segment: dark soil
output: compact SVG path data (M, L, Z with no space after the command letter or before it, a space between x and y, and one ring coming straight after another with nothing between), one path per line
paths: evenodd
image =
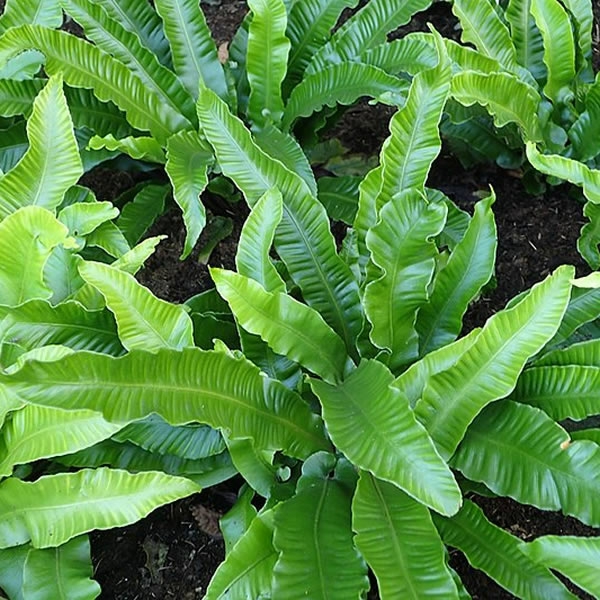
M161 508L133 526L91 534L94 576L102 586L104 600L191 599L202 598L214 571L224 556L224 547L217 528L218 519L231 505L232 497L230 488L217 486L200 494ZM498 228L499 242L496 269L496 288L485 294L470 310L466 318L466 328L480 325L519 292L532 286L561 264L574 264L581 274L588 270L576 250L576 241L583 222L581 205L570 196L570 186L551 187L541 197L533 198L525 193L518 173L506 172L491 164L465 170L444 150L432 169L429 185L441 189L466 210L471 209L481 191L493 186L497 199L494 209ZM179 261L185 235L179 212L172 208L156 224L150 233L168 235L138 278L159 296L180 303L211 285L207 267L197 261L198 247L188 260ZM507 499L491 499L478 496L474 498L492 521L525 540L548 534L596 535L600 533L558 513L543 512ZM388 136L387 123L392 113L389 108L360 105L347 111L335 133L351 151L369 156L378 153L382 142ZM246 12L245 1L225 1L202 5L219 46L229 40ZM451 550L451 564L457 570L474 599L508 599L513 597L480 572L470 567L460 552ZM86 177L85 184L93 188L99 199L112 199L139 181L138 177L122 172L97 169ZM241 203L225 207L214 202L214 210L231 217L234 222L234 235L217 246L211 257L210 264L232 268L237 238L245 213ZM413 20L409 30L424 30L429 20L443 35L456 36L456 22L446 3L435 3L431 9ZM600 69L600 33L596 24L595 68ZM596 23L600 23L600 5L594 1ZM5 2L0 0L0 13Z

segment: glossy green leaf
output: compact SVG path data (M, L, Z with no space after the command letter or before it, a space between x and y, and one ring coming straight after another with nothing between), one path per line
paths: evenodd
M224 103L208 90L202 90L198 104L199 116L203 129L215 151L219 163L225 174L230 177L243 192L249 205L253 206L260 197L271 188L276 187L281 191L283 198L283 216L276 238L276 249L285 263L292 278L300 286L304 298L344 340L348 352L352 353L355 341L362 327L363 321L358 292L358 285L347 266L337 255L326 212L317 199L312 197L306 184L278 161L269 157L254 144L250 132L229 111Z
M531 13L543 38L544 44L544 62L547 67L547 79L544 89L544 94L554 102L563 103L572 97L573 93L571 89L576 76L575 55L575 43L572 26L568 13L558 0L531 0Z
M465 555L472 566L484 572L506 589L519 598L527 598L532 600L561 599L575 598L548 569L535 563L524 551L527 545L519 539L493 524L486 518L482 510L473 502L466 500L460 511L451 518L443 518L434 515L434 521L445 543L461 550Z
M267 121L279 125L284 109L281 86L286 74L290 42L285 34L287 23L287 12L283 0L248 0L248 6L252 15L248 32L246 71L250 87L248 107L248 118L259 130Z
M49 362L60 359L75 352L74 350L65 346L57 345L49 345L46 346L27 351L19 355L16 361L5 369L6 374L14 373L20 369L29 361L33 360L38 361Z
M564 0L563 4L567 10L571 19L573 26L577 48L576 57L577 75L586 82L593 79L593 62L594 16L592 0Z
M212 89L222 98L226 100L229 95L223 67L219 61L215 44L203 13L197 2L193 0L157 0L155 4L156 10L163 22L164 32L170 44L174 69L177 74L193 99L197 99L200 81Z
M189 122L182 114L161 101L157 94L146 86L143 81L122 63L97 47L79 38L61 31L50 30L37 25L24 25L7 31L0 39L0 68L12 57L24 50L34 48L43 52L46 57L45 70L50 75L62 73L65 82L71 86L92 89L100 100L114 102L121 110L125 111L131 124L138 129L150 131L159 141L164 142L173 132L190 126Z
M415 326L418 311L428 301L429 287L433 277L438 251L433 240L443 229L447 208L442 204L429 203L414 189L397 195L381 209L378 223L367 232L366 243L371 253L371 261L381 269L381 276L370 281L366 286L363 300L367 317L372 325L370 339L379 348L388 350L390 355L387 361L392 370L417 359L419 352L419 339Z
M44 80L37 79L21 81L16 81L9 79L0 79L0 115L7 117L18 115L29 115L34 101L39 92L43 89L45 82Z
M62 81L60 77L52 77L34 102L33 112L27 124L27 133L30 145L23 157L15 167L0 179L0 216L5 217L24 205L40 205L52 210L60 204L67 189L76 183L83 172L78 148L73 132L73 127L62 88ZM36 177L31 177L30 173L36 173Z
M0 436L0 477L10 476L16 465L29 463L44 458L71 453L108 438L121 427L105 421L99 413L86 410L67 411L43 406L28 405L15 412L4 426Z
M30 540L35 548L56 547L81 534L96 529L106 529L125 525L137 521L159 506L200 491L197 485L188 480L156 472L142 473L133 475L125 471L105 469L97 469L41 477L32 483L11 478L0 483L0 545L4 548L22 544Z
M410 406L414 407L416 403L422 396L429 379L435 375L453 367L459 359L475 342L482 328L476 328L463 337L456 341L427 354L418 361L414 363L394 381L393 386L397 388L408 398Z
M26 133L26 122L18 120L15 124L3 130L0 139L0 169L2 173L5 173L13 168L27 151L29 144Z
M301 83L293 89L285 109L283 125L288 128L300 117L309 117L326 106L334 107L338 104L349 105L364 96L371 97L379 101L394 105L403 105L409 86L406 82L374 66L357 62L345 62L343 63L330 65L316 73L311 74L304 78Z
M30 549L30 545L28 544L0 550L0 586L4 592L8 595L9 600L23 600L22 589L24 564L28 553Z
M580 254L592 269L600 269L600 205L593 202L589 201L584 205L583 214L588 220L581 229L580 236L577 241L577 248Z
M97 136L93 136L89 141L88 147L93 150L100 150L104 149L121 152L137 160L142 160L161 165L165 163L165 154L160 144L153 137L140 137L130 136L120 139L116 139L113 134L109 134L103 137Z
M482 53L497 60L507 70L515 70L517 66L515 48L512 42L508 28L501 19L490 0L454 0L452 10L460 21L462 28L461 38L463 42L470 42Z
M152 292L137 282L133 276L128 273L104 264L95 262L82 262L79 267L79 272L85 281L98 289L105 298L108 307L115 316L121 341L127 350L136 348L153 351L163 348L181 349L193 345L193 329L191 320L183 307L157 298Z
M456 587L446 564L445 549L433 524L429 510L396 487L380 480L363 471L360 476L352 506L353 528L356 533L355 544L377 577L379 593L383 600L397 598L420 600L424 598L458 599Z
M528 159L533 166L544 174L566 180L583 188L583 192L587 199L595 204L600 204L600 170L588 168L584 163L555 154L547 155L541 154L534 143L527 143L526 150Z
M52 28L59 28L62 24L62 14L60 3L56 0L7 0L5 4L3 13L0 19L0 31L4 31L10 28L25 24L37 24L46 26Z
M593 442L581 440L570 442L568 433L539 409L505 400L491 405L473 422L452 461L453 466L461 471L469 479L482 482L496 494L511 497L519 502L532 505L545 510L561 510L564 514L574 516L588 525L597 527L600 522L600 447Z
M99 411L112 423L127 424L156 412L172 425L182 425L192 422L204 423L226 431L233 437L252 437L259 448L284 450L287 455L302 458L317 450L329 447L324 437L320 418L313 414L301 398L278 382L265 378L256 366L241 358L235 358L223 353L189 348L182 351L167 349L152 353L135 350L120 358L85 352L79 352L52 363L28 363L16 374L0 378L9 393L15 393L27 402L69 409L86 409Z
M96 46L122 63L136 76L142 81L147 89L154 93L164 109L180 115L181 127L191 127L195 122L194 97L188 93L182 83L171 70L161 65L156 56L141 44L139 37L122 26L120 21L111 18L101 3L82 0L59 0L66 12L74 17L83 27L85 34Z
M600 76L597 76L595 81L588 89L585 96L585 110L581 112L577 119L569 129L568 134L573 146L573 157L581 161L585 162L593 159L600 154Z
M543 62L544 52L544 41L531 13L531 0L510 0L505 12L505 16L510 28L511 38L515 48L518 63L528 69L537 80L545 79L547 72Z
M405 396L393 385L394 377L384 365L377 361L364 361L339 386L332 386L316 380L311 380L311 385L323 408L323 416L329 433L336 446L357 466L371 473L380 479L392 483L420 502L443 514L450 515L457 511L461 503L461 493L449 468L440 457L423 427L417 422Z
M494 122L497 127L501 127L509 123L516 123L522 131L526 141L532 140L537 141L541 140L540 122L537 116L541 99L536 89L513 74L507 73L495 73L485 74L472 71L458 73L452 78L451 96L465 106L471 106L476 103L486 107L494 118Z
M114 320L111 314L105 310L88 311L81 305L75 302L68 302L53 306L44 300L32 300L14 307L0 306L0 336L4 343L15 343L28 350L47 345L62 345L77 350L87 350L117 355L121 354L123 349L118 337Z
M286 34L291 43L288 61L288 71L285 84L289 90L300 81L305 70L312 57L328 39L335 24L344 9L356 6L356 0L306 0L302 2L295 2L289 12Z
M26 206L7 216L0 224L0 252L3 257L12 256L12 261L3 261L0 265L0 304L14 306L31 299L48 299L53 294L44 281L44 267L54 247L68 242L68 229L44 208L33 206Z
M275 526L273 544L280 553L273 572L272 600L290 600L309 598L316 600L361 598L368 588L367 567L354 546L351 525L351 497L342 468L338 467L334 474L329 475L335 465L335 457L320 452L310 458L304 465L295 496L278 506L275 512Z
M254 206L243 227L241 232L236 255L236 267L239 274L257 281L267 292L285 292L287 287L270 259L270 252L275 236L275 231L281 220L283 213L283 205L281 193L277 189L267 191Z
M23 596L28 600L46 600L50 598L57 600L91 600L99 596L101 592L99 584L92 579L93 569L90 554L90 544L87 536L81 536L55 548L35 549L29 550L24 564L23 581Z
M171 53L168 41L165 36L161 19L151 5L137 0L96 0L97 3L102 5L108 14L122 25L125 29L136 34L140 39L143 45L152 51L163 65L171 67Z
M24 52L10 60L0 71L0 79L11 79L21 81L31 79L36 76L42 67L45 60L43 54L35 50L32 50Z
M337 30L331 40L317 52L309 64L307 73L317 72L328 64L342 62L348 59L353 59L365 51L386 41L386 35L401 26L409 22L413 14L426 9L431 4L431 0L401 0L397 1L383 0L371 0Z
M205 600L234 600L234 598L258 598L271 592L273 570L278 554L273 545L273 515L271 510L257 515L251 522L249 527L229 552L213 576L205 595Z
M186 237L183 250L180 259L185 259L192 251L206 222L205 208L200 199L200 195L208 183L208 170L212 165L214 160L211 151L196 132L184 131L176 134L167 141L167 157L166 171L173 187L173 197L181 209L186 229Z
M447 263L436 275L428 302L420 308L416 325L419 336L420 354L423 355L454 341L462 329L462 319L469 305L493 274L497 240L496 228L491 208L496 196L492 193L491 197L476 204L473 217L463 238L453 250Z
M511 309L502 311L490 318L474 343L451 368L430 378L421 399L415 406L415 413L435 442L440 453L446 458L452 455L473 419L487 404L505 396L512 391L519 375L527 360L538 352L556 332L569 300L573 267L561 267L543 282L534 286L527 296Z
M596 597L600 596L600 583L598 579L598 566L600 562L600 538L596 537L585 538L572 536L561 536L547 535L536 539L525 545L523 551L534 561L561 573L587 592Z
M233 506L220 518L219 525L225 544L226 557L233 547L248 530L252 522L258 513L257 509L252 504L255 495L254 490L244 483L238 492L236 501Z
M567 347L554 350L544 355L535 361L534 367L549 366L557 366L576 365L593 367L594 366L600 365L600 339L592 339L590 340L573 344Z
M566 419L581 420L591 415L600 414L600 398L598 392L600 388L600 369L596 366L568 365L560 366L544 366L531 368L524 371L511 395L511 399L542 409L557 422Z
M301 303L284 293L269 293L256 281L233 272L219 269L211 269L211 275L221 296L226 299L240 324L249 332L260 336L276 352L298 362L327 381L334 382L342 378L347 359L343 342L315 310Z

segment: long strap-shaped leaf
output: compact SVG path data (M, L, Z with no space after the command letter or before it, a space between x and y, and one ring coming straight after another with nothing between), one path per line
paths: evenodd
M133 126L143 130L148 130L163 143L172 133L189 127L189 122L179 111L175 111L161 101L155 92L147 88L144 82L122 63L88 42L67 33L33 25L25 25L9 30L0 39L0 67L4 65L9 59L26 49L35 48L43 52L46 57L45 69L48 74L62 73L66 83L72 86L92 89L101 100L113 102L126 112L128 119Z
M376 223L379 211L395 194L413 188L420 190L424 188L430 167L442 147L438 127L450 88L450 64L442 42L436 38L439 62L437 67L418 73L413 79L405 105L396 113L390 122L390 136L384 144L381 153L381 166L369 173L360 186L359 206L354 225L357 235L362 268L366 265L369 254L365 246L365 241L368 229Z
M220 166L225 174L233 179L244 194L249 205L253 206L263 194L273 187L277 187L283 195L283 216L276 238L277 251L286 264L291 276L300 287L305 301L322 315L325 320L343 339L350 354L354 354L354 344L362 328L363 318L358 291L358 285L350 270L337 254L327 215L322 205L310 193L308 186L297 176L258 148L242 122L231 114L226 105L210 90L205 89L200 92L198 108L202 129L213 147Z
M435 441L440 453L447 458L452 455L473 419L489 403L504 397L513 390L518 377L528 358L536 354L555 333L568 303L573 275L573 267L561 267L543 282L535 286L528 295L513 308L497 314L488 321L474 343L451 368L434 376L430 379L421 399L416 405L415 413Z
M30 144L29 148L17 165L0 179L0 218L4 218L22 206L37 205L53 210L62 202L66 190L77 182L83 171L77 143L73 131L73 126L62 89L62 79L58 76L51 78L35 100L32 114L27 125L27 134Z
M0 19L0 31L4 32L10 28L25 24L34 24L43 25L52 28L58 28L62 23L62 12L59 0L7 0L5 4L4 11Z
M373 263L381 269L381 276L368 283L365 290L363 303L367 317L372 324L370 339L377 347L390 351L388 366L393 370L416 359L419 353L419 340L415 326L418 311L427 301L429 294L429 286L433 277L438 250L433 240L443 229L447 212L444 204L430 203L415 190L408 190L395 197L381 209L379 222L369 230L366 241Z
M595 82L588 88L585 97L585 109L579 116L568 132L569 138L573 145L573 157L584 162L596 158L600 152L600 77L597 77Z
M48 299L53 295L44 279L44 268L53 249L61 243L67 242L68 229L61 223L46 209L35 206L29 206L20 209L0 222L0 255L11 258L0 263L0 304L14 306L35 298Z
M414 13L425 9L431 4L431 0L371 0L357 13L339 28L328 44L315 54L308 66L307 73L314 73L325 67L330 62L340 62L347 59L353 59L366 50L385 42L387 33L407 23Z
M416 420L405 396L393 386L394 378L390 371L379 361L363 361L359 367L338 386L331 386L316 380L311 381L312 388L320 399L327 428L336 446L356 465L381 479L392 483L420 502L443 514L450 515L457 511L461 503L461 493L448 466L440 457L424 429ZM355 435L358 430L362 432L360 436Z
M156 0L155 5L158 13L162 19L165 33L171 48L174 69L193 99L197 99L200 81L212 89L225 101L229 96L223 68L218 59L216 46L206 22L204 14L195 0Z
M107 420L117 423L128 423L156 412L172 425L199 422L227 430L232 437L252 437L259 448L280 449L293 456L304 457L319 449L327 448L320 419L312 413L302 399L277 381L266 379L256 367L244 359L236 359L224 353L191 349L180 351L167 349L152 353L134 350L119 359L87 352L79 352L52 363L28 363L13 376L1 378L4 384L28 402L68 409L85 408L102 412Z
M594 27L594 16L592 0L563 0L564 5L572 19L577 46L576 63L578 75L586 82L593 80L593 47L594 35L593 31Z
M261 336L275 352L296 361L328 382L335 382L341 380L347 360L343 342L315 310L301 303L284 293L270 293L254 280L232 272L219 269L211 269L211 274L220 294L229 304L233 313L243 328L250 332Z
M90 554L90 544L87 536L79 536L62 545L55 548L37 549L30 549L24 564L23 577L23 597L29 600L44 600L51 597L56 600L91 600L97 597L101 591L99 584L92 579L93 571Z
M105 298L107 306L115 315L121 341L128 351L135 348L150 351L166 348L180 349L193 346L193 328L192 321L183 307L158 298L142 285L130 274L102 263L92 262L82 262L79 267L79 272L85 281L98 289Z
M515 48L518 63L528 69L537 80L543 79L547 74L546 68L543 62L544 44L541 34L530 11L531 7L531 0L510 0L505 12L505 16L510 28L510 35Z
M470 303L492 276L497 243L495 223L491 207L496 198L493 193L489 198L476 204L474 213L464 237L453 250L448 261L442 270L436 275L433 289L428 302L422 306L419 312L416 326L420 339L420 354L423 355L453 341L458 335L462 327L462 318Z
M525 370L511 396L513 400L540 408L555 420L560 421L567 419L582 420L591 415L600 414L600 370L597 366L575 365L555 365L536 367Z
M294 3L289 14L288 25L286 32L291 44L288 62L288 71L284 85L287 90L291 90L301 79L303 73L312 57L328 39L332 30L344 8L356 7L357 0L306 0Z
M351 524L351 498L346 475L340 468L334 476L328 476L335 463L335 457L319 452L305 463L295 496L278 506L275 512L274 546L280 553L274 570L272 600L299 600L307 597L316 600L339 600L362 597L368 588L367 567L353 544Z
M136 34L140 39L143 45L152 51L163 65L170 67L172 62L169 44L164 34L162 21L150 4L136 0L94 0L102 5L109 15L129 31Z
M462 27L462 41L471 43L482 53L497 60L507 70L514 71L517 67L515 47L512 42L509 31L492 5L491 0L454 0L452 9L459 19Z
M0 484L0 547L8 547L25 543L30 540L35 548L56 547L76 536L94 529L106 529L125 525L137 521L159 506L200 491L199 486L189 480L156 472L132 474L124 471L101 468L96 470L86 470L43 477L33 482L25 482L11 477Z
M444 518L434 515L434 521L440 532L445 543L461 550L466 556L472 566L483 571L518 598L527 598L531 600L564 599L571 599L575 598L548 569L534 562L523 552L526 545L521 540L489 522L480 508L467 499L458 514L450 518Z
M9 79L0 79L0 115L7 117L18 115L30 115L34 100L45 84L44 80L36 79L20 81L16 81Z
M432 521L429 510L396 487L362 471L352 504L353 528L356 533L355 543L377 577L379 593L383 599L403 598L409 600L420 600L424 598L455 599L459 598L456 587L446 563L444 547Z
M250 598L258 598L271 592L273 571L278 555L273 545L273 513L269 511L255 517L247 530L228 553L224 561L216 571L206 591L205 600L225 600L229 597Z
M596 597L600 597L600 581L598 577L598 566L600 562L600 538L596 537L585 538L572 536L547 535L539 538L524 546L523 550L530 558L536 562L561 573L590 594Z
M181 209L186 229L186 237L183 250L180 259L185 259L192 251L206 222L205 208L200 199L200 195L208 183L208 168L213 164L214 159L209 147L200 138L196 132L182 131L167 140L167 158L166 171L173 187L173 197Z
M114 320L107 310L88 311L80 303L68 302L54 306L43 300L33 300L14 307L0 306L0 336L4 342L17 343L26 350L48 345L62 345L75 349L83 349L117 355L124 351L118 338Z
M120 428L120 426L106 422L99 413L86 410L67 411L59 409L32 405L27 405L13 414L9 422L3 427L0 439L1 456L0 465L0 477L10 476L14 466L28 463L44 458L75 452L108 438Z
M143 81L147 88L156 93L162 103L175 113L179 112L187 118L189 128L195 122L194 97L188 93L174 73L162 65L153 53L142 45L138 37L126 29L117 21L111 18L100 4L83 0L61 0L66 12L71 15L83 26L86 36L101 49L124 64Z
M531 12L544 40L544 61L548 71L546 84L544 88L544 94L554 102L562 104L573 96L571 89L576 76L575 53L575 43L572 26L567 12L561 3L556 0L531 0Z
M486 408L471 426L451 463L472 480L482 482L497 494L511 497L522 503L529 504L545 510L561 510L564 514L574 516L589 525L596 527L600 526L600 447L593 442L581 440L570 442L568 433L538 408L503 400Z
M252 14L248 35L246 68L250 89L248 108L248 116L254 126L260 129L266 123L271 122L278 126L283 115L283 103L281 85L285 77L290 43L285 34L287 23L287 13L283 0L249 0L248 4Z

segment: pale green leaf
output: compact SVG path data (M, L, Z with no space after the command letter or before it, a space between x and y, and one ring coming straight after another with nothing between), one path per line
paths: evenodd
M86 410L67 411L43 406L28 405L13 413L2 429L0 436L0 477L10 476L16 465L29 463L44 458L71 453L108 438L121 427L105 421L99 413Z
M373 263L381 269L381 276L375 278L366 285L363 300L367 317L372 324L370 339L379 348L389 350L390 356L386 359L392 371L413 360L419 356L419 338L415 326L418 310L428 301L429 287L433 277L438 251L433 240L443 229L446 216L446 208L444 204L430 203L418 192L413 189L397 195L381 209L378 223L368 231L366 241Z
M52 28L59 28L62 24L62 12L60 4L57 0L6 0L3 13L0 19L0 31L4 31L10 28L25 24L37 24L46 26Z
M5 217L24 205L40 205L52 210L60 204L67 189L76 183L83 172L77 144L73 132L73 126L62 89L62 80L60 76L51 78L35 100L32 113L27 125L27 134L30 146L20 161L11 171L0 178L0 216ZM30 177L33 172L36 176Z
M330 447L323 435L322 422L299 396L278 382L267 378L253 365L242 358L235 358L225 353L188 348L181 351L166 349L153 353L134 350L120 358L86 352L79 352L52 363L28 363L16 374L0 378L5 390L31 403L70 409L87 409L101 412L107 420L120 424L127 424L156 413L172 425L182 425L193 422L204 423L227 432L232 437L252 437L260 449L282 449L288 455L303 458L318 450Z
M117 140L111 132L107 135L102 137L95 135L89 141L88 148L94 150L99 150L106 149L110 151L116 151L126 154L132 158L162 165L165 163L165 154L160 144L153 137L143 137L129 136Z
M197 99L200 81L209 87L225 100L229 97L227 84L223 67L219 61L215 44L203 13L196 0L156 0L155 4L156 10L163 22L164 32L170 44L174 69L177 74L193 99Z
M352 506L353 528L356 533L355 544L377 577L379 593L383 600L397 598L419 600L423 598L438 598L442 600L458 599L456 587L446 563L445 549L433 524L429 510L396 487L380 480L363 471L360 476Z
M453 366L429 379L421 400L415 405L415 413L435 442L440 453L446 458L452 455L473 419L489 403L504 397L514 389L517 379L527 360L538 352L556 332L569 300L573 267L560 267L543 282L534 286L527 296L511 309L502 311L490 318L474 343Z
M102 468L42 477L32 483L10 478L0 483L0 546L4 548L22 544L30 540L35 548L56 547L81 534L96 529L107 529L126 525L139 520L159 506L200 491L200 487L188 480L156 472L133 474L123 471Z
M186 237L183 250L180 259L185 259L192 251L206 222L205 208L200 199L200 195L204 190L208 182L208 169L212 166L214 159L210 148L200 138L196 132L185 131L175 134L167 140L167 158L166 171L173 187L173 195L176 202L182 211L184 221L186 229Z
M92 579L93 571L90 553L90 544L87 536L81 536L55 548L31 549L28 553L24 566L23 579L23 595L26 600L47 600L51 598L55 600L91 600L99 596L101 592L99 584Z
M420 502L443 514L450 515L457 511L461 503L461 493L449 468L439 455L423 427L417 422L405 396L393 385L394 377L384 365L377 361L365 361L339 385L333 386L311 379L311 385L323 408L323 416L329 433L336 446L357 466L371 473L380 479L392 483Z
M221 296L226 299L241 326L249 332L260 336L276 352L298 362L327 381L340 381L348 358L342 341L315 310L299 302L287 294L267 292L259 283L236 273L220 269L211 269L211 275Z
M44 281L44 267L53 249L60 244L65 244L69 241L67 227L61 223L45 207L29 206L17 210L0 222L0 256L12 257L11 261L3 261L0 265L0 304L14 306L31 299L47 299L52 296L52 292Z
M27 555L31 548L29 544L0 550L0 586L4 592L8 595L9 600L23 600L22 590L24 565Z
M70 234L75 237L84 237L93 231L102 224L117 217L119 213L118 209L106 200L105 202L81 202L69 205L62 209L58 215L58 220L67 226Z
M149 290L137 282L133 276L128 273L107 265L95 262L82 262L79 267L79 272L85 281L98 289L105 298L108 307L115 316L121 341L127 350L136 348L153 351L163 348L179 349L193 345L193 329L191 320L184 308L158 298Z
M239 274L255 280L269 292L286 292L286 287L270 258L270 252L276 229L280 222L283 214L283 206L281 193L277 189L267 191L254 206L243 227L241 232L236 255L236 267Z

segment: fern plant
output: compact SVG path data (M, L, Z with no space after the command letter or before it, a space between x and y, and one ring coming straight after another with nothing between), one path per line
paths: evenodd
M600 313L600 298L593 279L573 282L573 268L562 267L480 328L460 338L464 312L491 275L497 237L492 213L493 193L478 203L471 218L442 194L426 186L429 168L440 149L438 126L451 89L451 63L442 40L436 39L437 65L414 76L403 108L393 117L379 163L361 182L359 201L341 252L337 252L326 212L302 177L262 150L254 135L213 90L201 86L197 104L199 122L224 174L236 183L252 210L240 239L236 272L212 269L216 287L178 306L157 299L128 274L122 263L77 258L78 301L48 302L45 255L38 245L29 297L4 302L2 347L23 341L20 331L40 332L21 356L0 372L3 411L0 504L1 586L11 598L28 597L56 577L38 566L43 559L73 568L61 569L81 598L94 597L84 536L89 530L128 523L169 498L181 497L239 471L248 484L223 527L229 550L207 593L207 598L363 598L369 588L368 567L376 574L381 598L468 597L459 578L447 564L446 546L457 547L507 589L522 598L573 597L549 569L558 569L593 594L599 591L590 565L597 559L597 540L546 537L527 544L491 524L465 495L475 488L550 510L559 509L591 525L599 526L597 431L569 434L558 422L598 414L593 372L598 343L572 344ZM20 206L0 223L0 240L15 218L34 209L55 218L49 208ZM61 472L38 476L41 458ZM107 324L83 328L86 319L105 319ZM43 311L64 318L55 327ZM566 546L577 560L559 560ZM17 288L12 271L3 289ZM113 344L97 347L102 331ZM250 501L262 496L258 511Z
M201 84L211 89L253 128L258 143L268 154L277 149L277 158L303 175L313 194L318 193L312 170L296 139L306 143L335 115L338 104L348 105L365 96L393 105L403 104L409 84L407 74L432 65L429 54L422 61L401 51L385 51L387 33L408 22L413 14L428 7L432 0L371 0L332 34L344 8L356 7L356 0L302 0L291 4L278 0L250 0L248 14L229 47L229 60L222 65L203 13L196 0L159 0L153 5L135 0L63 0L44 3L39 0L18 0L31 12L45 4L62 7L67 15L82 26L87 40L55 29L55 22L12 23L0 40L0 65L10 64L31 51L44 62L44 71L50 75L60 73L68 86L69 103L83 144L87 149L88 166L120 152L155 165L164 165L173 186L174 199L181 209L187 232L182 258L189 255L207 219L199 195L208 183L210 174L219 172L209 147L199 132L195 105ZM24 81L0 80L0 115L26 114L43 81L31 77ZM351 190L357 198L357 180L325 181L322 193L325 201L341 190Z

